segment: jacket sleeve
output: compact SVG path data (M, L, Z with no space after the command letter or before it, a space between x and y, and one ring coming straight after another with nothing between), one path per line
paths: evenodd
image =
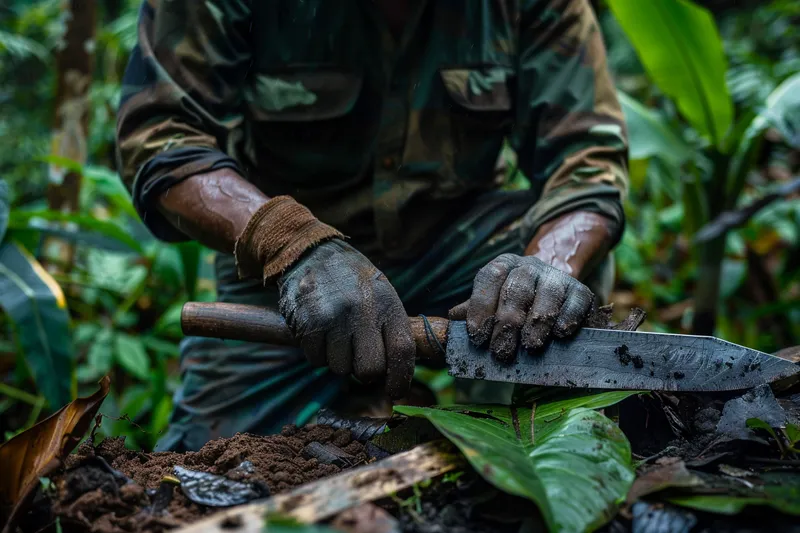
M251 61L249 40L250 16L250 0L143 0L139 15L137 45L133 51L125 72L118 116L116 153L118 169L132 196L134 205L143 221L156 237L170 242L189 239L161 215L156 205L159 196L171 186L193 175L226 167L238 169L236 161L228 155L227 147L233 142L234 133L241 124L242 87Z
M540 192L540 199L525 215L522 234L529 240L543 223L571 211L586 210L604 215L614 222L614 242L618 242L624 228L623 200L628 188L627 161L627 135L622 112L607 65L605 48L596 18L588 0L526 0L520 17L517 114L516 129L511 142L517 153L520 169L529 179L534 189Z

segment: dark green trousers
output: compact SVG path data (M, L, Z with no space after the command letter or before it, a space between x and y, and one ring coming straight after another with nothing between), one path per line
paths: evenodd
M187 337L181 343L181 385L174 398L174 408L168 429L157 445L157 450L195 451L210 440L243 432L262 434L277 433L285 423L304 424L310 422L320 408L331 404L342 390L347 379L310 366L299 349L272 345ZM517 228L519 220L534 202L528 191L498 192L486 194L440 237L422 256L407 264L387 266L378 265L395 287L409 315L446 316L451 307L469 298L474 276L481 267L503 252L522 254L527 243L522 242ZM219 254L216 261L218 301L251 304L276 308L278 296L275 288L265 289L258 280L238 280L233 257ZM458 400L479 403L509 403L513 386L482 381L459 380L457 387ZM613 262L610 257L588 282L599 298L606 299L613 283Z

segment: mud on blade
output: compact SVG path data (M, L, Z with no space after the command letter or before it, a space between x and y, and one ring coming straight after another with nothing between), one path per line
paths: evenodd
M452 322L448 333L447 362L451 376L534 385L629 390L691 391L726 391L747 389L768 383L778 390L800 381L800 367L786 360L712 337L584 328L574 338L553 342L539 353L531 354L521 348L514 363L506 364L497 362L485 348L476 348L469 342L465 322Z

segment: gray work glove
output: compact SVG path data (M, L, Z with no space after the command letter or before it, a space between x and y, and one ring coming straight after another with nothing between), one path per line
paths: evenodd
M279 278L279 308L293 334L299 341L309 362L316 366L327 366L338 375L352 374L362 382L371 383L385 380L386 392L395 400L407 393L414 373L415 346L406 312L394 288L383 274L367 258L352 247L339 239L333 239L311 248Z
M574 334L592 309L594 296L590 289L571 276L533 256L520 256L512 254L502 254L482 268L476 275L470 299L449 311L452 320L466 320L468 333L474 345L483 346L491 339L490 351L500 361L509 362L513 361L520 343L528 350L540 349L552 336L562 338Z

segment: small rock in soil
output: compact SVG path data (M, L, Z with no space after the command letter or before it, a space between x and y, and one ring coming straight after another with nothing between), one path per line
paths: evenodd
M778 402L768 385L763 385L745 393L741 396L725 403L717 428L718 433L730 439L753 440L759 440L753 431L747 427L746 423L749 418L758 418L772 427L781 427L786 421L786 414Z
M694 430L700 433L709 433L714 431L720 419L720 411L712 407L708 407L699 411L694 418L693 423Z
M317 416L319 424L327 425L339 430L346 430L333 438L333 444L341 447L347 444L351 440L342 436L349 432L353 440L357 440L361 442L366 442L374 436L385 431L388 426L389 418L376 418L368 417L348 418L342 417L329 409L321 409Z
M251 461L243 461L240 465L226 473L225 477L232 480L240 481L248 479L251 475L255 473L255 468Z
M311 442L303 449L302 454L306 459L315 459L324 464L332 464L342 468L353 466L355 463L355 458L345 452L340 448L332 444L324 444L317 442Z
M261 482L246 483L229 479L225 477L205 472L199 472L187 469L176 465L173 470L174 475L180 480L180 488L184 495L194 503L211 507L227 507L244 504L254 500L269 497L269 490L266 485Z

